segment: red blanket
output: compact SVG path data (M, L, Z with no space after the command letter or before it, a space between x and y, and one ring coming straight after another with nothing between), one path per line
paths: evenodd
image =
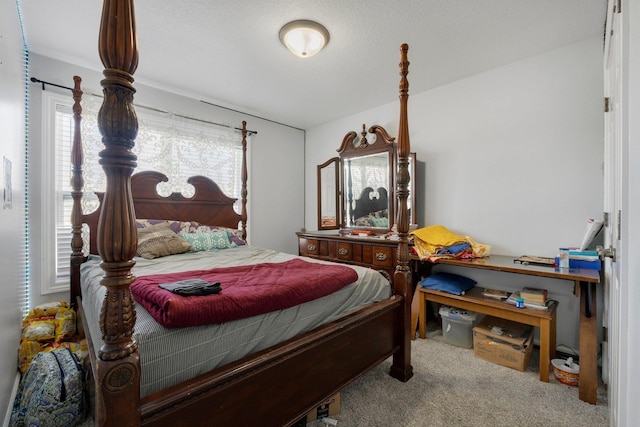
M313 263L298 259L294 259L283 263L265 263L253 265L144 276L137 279L130 287L135 300L145 308L157 322L168 328L186 327L225 322L287 308L328 295L357 280L357 274L351 267ZM210 282L220 282L222 291L217 294L202 296L181 296L158 287L159 284L174 282L193 278L197 278Z

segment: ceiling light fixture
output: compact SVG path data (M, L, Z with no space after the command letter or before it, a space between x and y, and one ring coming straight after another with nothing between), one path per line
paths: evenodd
M279 33L279 37L282 43L294 54L302 58L308 58L318 53L329 41L329 33L325 27L316 22L308 20L297 20L288 23L282 27Z

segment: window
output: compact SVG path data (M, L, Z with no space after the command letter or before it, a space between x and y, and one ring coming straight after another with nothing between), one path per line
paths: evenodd
M169 182L159 184L158 191L164 196L178 191L188 198L193 195L195 189L185 180L192 175L203 175L213 179L228 196L237 198L236 211L240 212L242 160L242 134L237 130L195 119L191 119L143 107L136 106L139 128L134 153L138 156L136 172L144 170L157 170L168 176ZM42 109L43 123L43 169L42 173L43 227L47 235L42 235L43 255L42 294L68 291L71 235L70 215L73 202L71 196L71 164L70 157L74 126L71 97L44 91ZM97 208L97 198L91 192L104 190L106 184L103 169L98 163L98 153L104 148L97 125L97 114L103 98L85 93L82 104L82 132L84 161L83 168L84 186L83 209L86 214Z

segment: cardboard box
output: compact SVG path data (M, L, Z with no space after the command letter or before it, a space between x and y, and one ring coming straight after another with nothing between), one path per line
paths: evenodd
M331 397L331 398L324 402L313 411L307 414L306 418L306 422L308 423L317 419L325 418L339 413L341 409L340 393L337 393Z
M511 321L490 316L486 316L473 328L474 356L520 371L524 371L528 366L533 349L533 328L530 326Z

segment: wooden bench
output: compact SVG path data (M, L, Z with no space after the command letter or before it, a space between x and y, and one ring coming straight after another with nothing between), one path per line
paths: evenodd
M542 310L523 308L517 308L513 305L502 301L481 296L482 288L477 286L468 291L465 295L459 296L440 291L430 290L417 285L413 303L417 298L419 305L418 320L419 338L426 338L427 301L431 301L521 323L540 328L540 381L549 382L549 371L551 359L555 358L556 340L556 318L557 302L553 302L547 310Z

